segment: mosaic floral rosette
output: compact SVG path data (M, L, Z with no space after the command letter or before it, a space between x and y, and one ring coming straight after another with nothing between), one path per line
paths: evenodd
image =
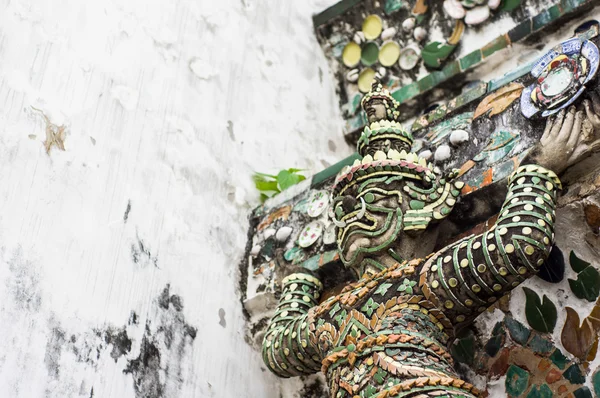
M549 116L572 104L585 90L585 85L594 78L598 69L600 55L597 47L594 43L576 37L566 41L549 51L535 63L531 71L532 76L536 78L536 82L524 89L521 95L521 112L525 117L530 118L541 112L543 117Z

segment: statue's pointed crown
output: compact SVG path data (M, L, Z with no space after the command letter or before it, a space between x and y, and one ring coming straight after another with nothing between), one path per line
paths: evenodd
M362 108L366 113L369 105L374 99L381 99L386 110L386 114L383 119L369 123L364 129L357 143L357 149L360 154L364 156L370 143L383 139L398 140L405 142L409 151L413 142L413 138L411 133L405 129L399 121L400 117L400 113L399 108L400 104L381 83L378 79L375 79L372 84L371 90L366 94L361 101Z

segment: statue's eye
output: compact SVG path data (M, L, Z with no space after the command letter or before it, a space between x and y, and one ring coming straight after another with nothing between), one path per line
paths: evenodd
M364 199L366 203L373 203L375 199L375 195L372 193L368 193L364 195Z

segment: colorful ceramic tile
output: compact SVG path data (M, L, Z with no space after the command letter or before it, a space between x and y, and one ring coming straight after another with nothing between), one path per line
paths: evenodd
M329 197L330 195L328 191L324 190L319 190L321 191L316 191L312 193L310 198L309 203L307 210L307 214L311 217L318 217L327 209L329 202Z
M531 74L537 81L522 91L521 99L521 112L528 119L541 112L543 117L547 117L572 104L585 90L585 85L596 76L600 59L600 54L596 45L589 41L583 41L576 37L562 43L546 53L532 67Z
M529 374L526 370L515 365L511 365L508 370L506 376L505 384L506 392L512 396L516 397L520 395L525 392L528 386L529 380Z
M502 130L494 133L489 137L488 142L481 152L472 159L477 162L483 162L487 165L492 165L503 159L504 157L508 155L519 141L520 133L514 133Z
M310 246L316 242L321 236L323 231L323 227L322 223L316 221L310 223L303 228L298 238L298 243L300 247L306 248Z

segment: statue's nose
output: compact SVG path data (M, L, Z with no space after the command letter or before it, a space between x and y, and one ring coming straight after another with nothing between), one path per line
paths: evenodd
M353 197L348 195L343 198L342 202L342 206L344 210L345 213L347 214L355 210L355 207L357 203L357 200Z

